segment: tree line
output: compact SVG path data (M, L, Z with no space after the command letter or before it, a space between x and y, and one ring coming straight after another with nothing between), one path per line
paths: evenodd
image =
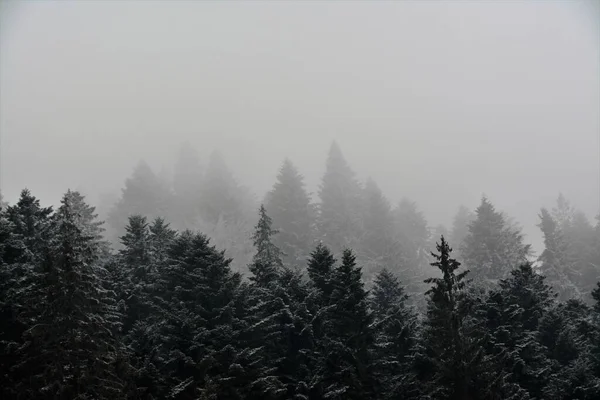
M561 196L554 209L539 212L545 247L536 263L518 227L484 197L475 212L460 208L450 232L441 232L436 242L414 203L405 200L393 210L372 179L360 185L335 144L330 152L317 206L312 204L297 170L286 160L272 191L267 195L247 236L251 253L244 270L235 269L227 246L214 246L210 233L194 227L199 218L229 229L244 226L243 188L206 173L197 176L193 168L180 168L203 184L192 189L182 177L177 191L151 189L134 173L109 218L121 224L117 247L107 239L96 211L79 192L67 191L57 209L44 206L26 189L14 205L3 204L0 213L0 397L14 399L508 399L600 399L600 225L594 226ZM207 182L229 189L206 193ZM453 252L447 238L458 247Z

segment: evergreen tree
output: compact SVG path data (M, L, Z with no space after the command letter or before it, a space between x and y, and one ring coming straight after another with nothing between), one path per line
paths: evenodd
M97 249L100 256L107 256L109 252L109 243L105 240L103 235L105 230L103 229L104 221L98 221L98 214L95 212L96 208L87 204L85 201L85 197L76 191L68 190L65 196L69 197L70 201L75 213L79 219L78 223L84 235L92 237L92 243Z
M576 285L576 276L577 272L571 264L569 257L569 249L564 237L553 217L547 209L542 208L540 216L540 220L539 226L543 234L545 248L539 258L541 265L541 273L546 277L547 281L554 289L558 293L559 300L564 301L571 298L580 296L579 290Z
M119 236L123 234L123 231L129 217L133 215L141 215L147 218L165 217L169 215L169 209L172 202L172 194L167 186L151 169L143 160L135 168L132 176L125 181L125 186L122 190L121 197L110 212L108 218L108 223Z
M215 225L221 217L228 223L244 218L243 189L238 185L220 153L215 151L210 156L207 170L204 179L202 191L201 208L201 214L204 220Z
M483 196L480 206L476 209L476 218L469 226L469 233L465 239L461 250L461 254L465 264L471 270L474 281L488 287L493 287L499 280L507 277L512 269L528 261L527 259L531 252L530 245L525 245L523 241L523 234L516 228L510 225L502 213L498 212L489 200Z
M492 352L503 356L503 370L510 375L510 380L526 390L532 398L543 398L542 393L547 381L551 365L546 357L543 345L539 342L538 333L540 321L545 314L552 306L555 295L543 276L536 274L531 265L526 263L511 271L510 276L500 281L498 288L490 293L486 306L488 323L487 329L492 336Z
M333 289L332 286L332 281L336 260L330 250L326 246L321 243L320 242L312 253L308 262L307 272L313 287L318 291L317 297L320 304L328 304Z
M273 220L273 225L279 232L274 243L283 250L286 263L297 266L304 265L308 257L314 234L314 226L315 210L305 189L304 178L298 172L296 168L289 159L285 159L277 177L277 181L267 196L266 206Z
M426 219L418 209L416 203L405 198L401 200L393 211L393 220L396 240L399 244L400 259L396 263L398 266L398 274L401 280L406 283L406 289L410 297L410 301L413 302L421 308L425 306L420 295L425 292L426 288L424 284L424 279L433 276L433 274L428 267L429 257L430 233Z
M356 258L351 250L344 250L341 264L336 268L331 281L332 289L330 304L331 308L328 313L325 338L320 342L320 351L323 357L317 371L320 378L315 386L320 389L316 398L351 399L362 399L371 397L374 392L374 383L370 350L374 340L372 325L373 319L368 307L368 294L364 289L361 273L361 268L356 265Z
M394 230L391 207L389 203L373 179L368 179L364 190L365 208L363 214L363 235L361 239L362 256L365 259L368 269L365 273L367 280L374 275L385 266L391 266L398 262L400 258L399 246L394 236Z
M467 294L465 277L469 271L457 273L460 263L451 257L451 249L443 237L437 247L438 254L432 253L435 260L431 265L439 269L442 274L442 278L430 278L425 281L431 284L431 288L427 292L427 312L424 324L417 365L420 377L426 384L423 389L428 396L439 399L506 398L515 394L516 389L504 383L505 376L495 369L496 360L483 351L487 338L485 333L480 330L478 320L471 315L477 304L477 300Z
M406 304L407 296L397 277L384 268L376 277L371 295L370 301L374 316L375 335L374 369L378 383L379 398L406 398L418 394L415 387L416 383L411 370L412 366L412 357L416 340L416 327L417 323L416 316Z
M318 224L319 233L323 241L335 252L340 252L343 248L354 245L360 235L361 188L355 177L355 174L349 166L336 142L333 142L330 148L326 164L326 170L319 189L319 196L320 200Z
M28 189L24 189L18 201L15 205L8 207L6 211L6 218L13 226L13 234L21 237L24 245L23 252L17 255L17 249L12 249L15 251L14 256L19 258L23 261L27 260L32 262L41 260L43 256L43 249L45 248L51 220L50 217L53 211L51 207L41 207L39 200L32 195Z
M173 185L176 207L173 218L178 227L186 229L192 228L194 224L200 217L200 209L202 197L203 176L203 172L197 152L190 143L184 143L181 147L175 164L173 180Z
M465 206L461 205L458 210L453 220L451 232L449 238L451 242L455 244L458 251L462 246L465 239L469 233L469 228L470 224L474 221L475 217L474 213Z
M277 279L283 267L282 256L282 251L273 243L273 236L278 232L272 226L272 221L262 204L259 210L259 220L256 226L252 238L256 249L256 253L249 268L252 274L250 280L260 286L267 287L270 283L274 283Z
M115 310L113 294L104 290L100 277L100 269L96 261L98 254L93 242L94 238L85 234L80 225L82 217L73 206L71 197L68 193L63 198L54 220L51 239L44 260L37 265L35 273L24 291L22 301L28 307L21 316L29 321L29 327L24 334L26 345L18 350L19 361L15 366L21 378L15 388L21 398L62 398L86 398L111 399L126 398L128 390L124 377L122 351L115 336L119 316Z

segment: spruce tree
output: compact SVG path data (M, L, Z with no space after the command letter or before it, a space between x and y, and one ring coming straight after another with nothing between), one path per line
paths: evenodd
M23 252L19 255L13 256L29 261L40 261L43 257L43 253L46 243L51 221L50 217L53 211L51 207L41 207L40 202L28 189L24 189L17 203L13 206L9 206L6 210L6 217L9 222L13 224L13 234L21 236L24 245Z
M179 229L189 229L194 227L200 217L200 208L202 197L202 191L204 175L197 151L190 143L183 143L180 148L179 154L174 167L173 184L176 208L173 213L173 221Z
M125 184L120 198L110 211L108 218L108 223L117 235L121 236L129 217L133 215L140 215L152 219L158 217L168 217L172 202L172 194L167 184L160 179L152 170L147 163L141 161L134 169L132 176L126 179Z
M356 258L351 250L346 249L343 253L341 263L335 270L331 280L332 292L329 304L331 306L325 326L325 336L319 345L322 356L322 362L317 370L319 376L317 398L350 399L362 399L371 397L374 392L374 380L372 368L372 360L370 352L374 339L372 327L373 318L368 308L368 294L365 290L361 274L361 268L356 265Z
M554 218L547 209L542 207L539 226L543 234L545 248L539 258L541 274L545 276L547 281L554 289L558 295L559 301L565 301L570 298L581 296L576 283L576 278L577 272L571 262L569 255L569 249L563 233Z
M431 253L435 260L431 265L437 268L442 273L442 278L430 278L425 281L432 286L427 292L427 309L416 366L420 377L425 383L423 389L426 395L437 399L505 398L516 394L517 390L513 387L505 384L505 375L496 370L497 360L484 352L484 346L488 339L486 333L479 328L480 323L474 311L478 303L477 298L472 297L467 290L465 277L469 271L457 272L461 264L450 256L452 250L443 237L437 247L438 253Z
M539 340L538 334L540 321L553 304L555 295L549 285L545 284L545 278L534 271L531 264L526 263L511 271L510 276L504 279L500 280L498 288L492 291L486 304L487 322L487 329L492 337L491 352L502 356L503 362L503 371L510 375L510 381L517 384L528 392L532 398L543 398L542 393L548 379L551 365Z
M228 224L244 217L244 200L243 190L235 180L232 173L225 163L225 161L220 153L215 151L211 154L203 183L202 192L202 196L200 204L202 217L207 223L216 224L222 217Z
M333 273L336 260L328 247L327 247L320 242L311 254L307 267L307 272L313 287L318 291L317 295L320 304L328 304L333 289L332 284Z
M461 255L465 264L471 271L471 275L474 281L487 287L494 287L502 279L508 277L511 270L528 261L528 257L531 253L530 245L524 244L523 234L515 227L510 225L502 213L498 212L489 200L483 196L480 206L476 209L476 218L469 226L469 233L465 239L461 251Z
M290 160L286 158L277 175L277 180L272 189L267 195L266 206L273 221L273 227L279 231L274 243L280 247L285 255L283 259L288 264L298 266L305 265L309 254L314 235L315 211L305 188L304 179Z
M452 242L458 251L463 246L463 242L468 235L469 231L469 225L474 221L475 217L474 213L465 206L461 205L453 219L452 225L452 229L449 237L451 244Z
M361 238L361 257L364 258L368 269L365 273L367 280L374 277L377 272L386 266L393 266L400 261L400 254L398 242L395 240L391 206L373 179L368 179L365 186L364 195L365 202L364 206L362 227L364 232Z
M267 287L271 283L275 283L283 267L282 256L281 250L277 247L273 241L273 237L277 232L272 226L272 221L262 204L259 210L259 219L252 237L256 251L249 269L252 274L250 280L259 286Z
M323 176L319 191L320 202L319 207L318 230L322 240L335 252L341 252L345 247L352 247L357 241L361 234L360 226L361 202L361 188L355 177L355 173L349 166L336 142L333 142L330 148L326 164L326 170Z
M80 224L82 217L72 203L72 198L68 193L63 198L52 223L52 235L43 261L37 264L36 270L23 294L23 303L28 304L28 309L24 311L22 317L32 322L24 334L26 345L18 350L19 362L15 365L21 379L15 388L22 398L84 398L113 399L126 398L128 389L124 376L123 363L120 356L122 350L115 336L118 328L118 321L113 294L103 289L94 238L83 231Z
M400 283L399 279L388 270L384 269L376 276L370 299L370 305L374 315L375 338L374 363L374 369L378 385L377 391L380 398L405 398L416 395L415 378L412 373L412 358L416 340L416 334L417 320L416 316L408 306L406 302L408 297Z

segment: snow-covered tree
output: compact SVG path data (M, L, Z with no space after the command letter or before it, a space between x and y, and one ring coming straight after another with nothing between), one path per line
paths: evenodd
M464 241L461 251L461 255L467 268L471 269L471 276L474 281L487 287L493 287L501 279L508 277L511 270L528 261L528 257L531 253L530 245L525 244L523 235L519 229L509 223L504 215L496 210L492 204L487 198L483 197L480 205L476 210L476 218L469 226L469 232Z

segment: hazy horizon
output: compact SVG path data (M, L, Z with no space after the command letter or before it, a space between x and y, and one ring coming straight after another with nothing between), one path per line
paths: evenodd
M600 49L598 8L591 2L304 2L22 2L7 1L0 6L0 188L6 200L13 203L25 186L45 204L56 204L67 188L83 190L93 205L103 193L117 193L140 159L145 159L157 172L172 165L181 143L189 140L206 160L213 149L220 149L238 180L261 198L270 188L283 158L291 158L305 178L314 200L330 143L335 139L360 179L373 177L393 204L404 196L416 201L433 228L440 222L448 226L459 205L475 208L482 194L522 225L529 241L539 248L538 213L541 206L552 207L559 191L592 219L600 210Z

